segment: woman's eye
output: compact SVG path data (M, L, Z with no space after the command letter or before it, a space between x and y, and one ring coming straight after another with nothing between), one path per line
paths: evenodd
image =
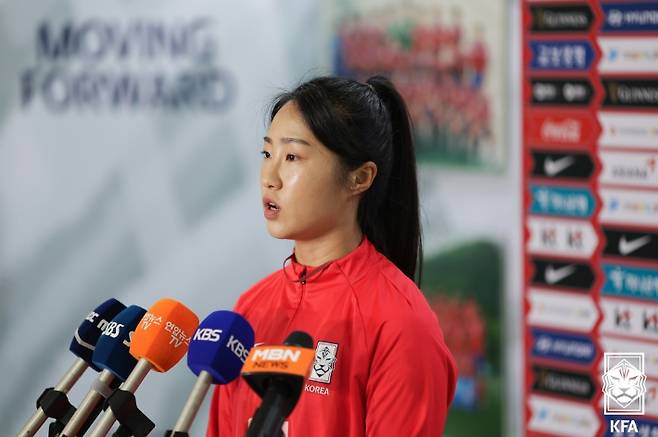
M286 160L295 160L296 156L293 154L287 154L286 156Z
M270 157L270 153L264 150L260 152L265 158L269 158Z

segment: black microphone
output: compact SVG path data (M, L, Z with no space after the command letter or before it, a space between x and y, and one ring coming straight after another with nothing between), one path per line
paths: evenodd
M301 395L305 381L315 358L315 352L313 348L313 338L308 334L301 331L295 331L288 336L283 346L270 346L260 345L252 349L243 368L242 375L250 386L262 399L261 405L256 410L246 435L248 437L278 437L282 435L281 427L296 405Z

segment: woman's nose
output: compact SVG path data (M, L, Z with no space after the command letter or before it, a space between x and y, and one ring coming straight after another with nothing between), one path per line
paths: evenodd
M270 189L274 188L277 189L281 187L281 179L278 172L278 166L271 162L264 161L262 165L261 172L262 187Z

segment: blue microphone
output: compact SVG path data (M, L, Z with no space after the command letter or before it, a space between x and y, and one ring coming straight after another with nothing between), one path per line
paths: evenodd
M250 350L254 344L254 332L249 322L240 315L231 311L217 311L212 313L203 320L196 331L190 344L188 352L188 366L198 378L173 430L167 431L167 435L173 437L187 436L193 421L206 395L211 384L226 384L237 378Z
M69 349L71 352L86 362L88 366L97 371L101 370L93 364L92 357L97 342L105 329L113 318L126 308L124 304L113 298L110 298L92 311L89 314L77 329L71 342Z
M91 311L76 330L69 349L77 358L72 366L64 375L53 389L47 389L39 399L37 410L27 422L19 433L20 437L27 437L35 435L40 428L50 416L45 413L41 403L51 399L59 405L63 405L63 398L77 381L88 367L92 367L96 371L100 371L92 362L92 355L99 337L112 319L120 312L127 307L114 298L110 298ZM53 408L58 411L62 408Z
M129 352L131 336L146 312L144 308L136 305L132 305L121 312L108 324L98 340L92 359L94 365L103 370L82 402L61 433L59 437L72 437L83 434L102 410L103 399L107 399L117 386L115 378L124 381L135 367L137 361Z

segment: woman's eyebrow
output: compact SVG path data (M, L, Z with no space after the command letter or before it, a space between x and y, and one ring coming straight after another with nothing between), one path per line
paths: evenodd
M301 144L309 146L311 146L311 144L303 139L291 137L282 137L281 136L280 141L284 143L290 143L292 142ZM273 144L273 141L268 136L264 136L264 141L270 144Z

